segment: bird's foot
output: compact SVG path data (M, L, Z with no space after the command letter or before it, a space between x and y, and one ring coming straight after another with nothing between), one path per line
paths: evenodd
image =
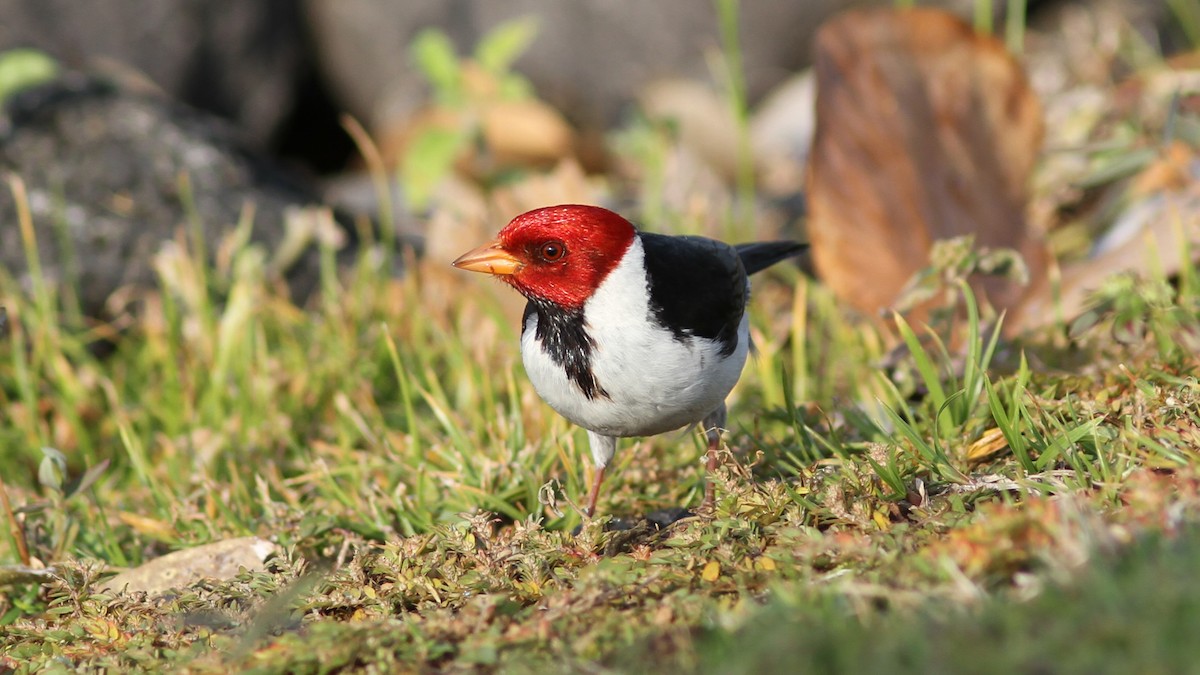
M602 528L604 532L625 532L637 529L644 529L648 531L659 531L667 528L682 520L695 517L697 513L685 507L669 507L651 512L640 518L634 517L629 518L617 516L609 517L603 524ZM579 535L584 525L580 524L572 530L572 535Z

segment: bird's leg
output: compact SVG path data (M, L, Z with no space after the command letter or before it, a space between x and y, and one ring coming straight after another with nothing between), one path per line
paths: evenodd
M705 485L705 495L701 509L708 510L712 508L715 496L715 490L713 476L719 464L720 436L726 421L726 407L723 401L720 406L706 417L703 422L704 431L708 440Z
M607 465L615 453L617 437L605 436L589 430L588 435L595 466L595 472L592 483L585 512L587 519L593 517Z
M598 499L601 486L605 473L606 467L596 467L585 511L586 517L590 519L594 516L596 506Z

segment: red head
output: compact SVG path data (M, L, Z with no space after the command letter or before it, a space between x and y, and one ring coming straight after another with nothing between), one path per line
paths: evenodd
M511 285L527 297L550 301L566 308L579 309L619 262L635 237L634 226L617 214L597 206L577 205L560 205L533 210L518 216L500 231L496 240L469 252L454 261L453 265L462 269L493 274Z

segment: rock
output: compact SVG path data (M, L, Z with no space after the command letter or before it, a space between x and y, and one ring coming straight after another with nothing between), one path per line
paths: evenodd
M232 120L260 147L264 147L290 110L305 63L302 16L299 6L289 0L246 2L239 0L153 0L93 0L84 4L67 0L0 0L0 51L20 46L42 49L71 69L92 69L103 63L137 71L174 98Z
M670 123L674 126L680 143L690 149L707 166L728 182L732 184L738 170L739 154L738 128L730 106L715 89L699 81L674 79L653 82L641 91L638 100L640 108L648 119Z
M803 191L804 177L816 124L815 100L816 94L816 79L810 70L790 78L771 91L754 112L749 129L751 145L759 175L760 190L770 195L787 195Z
M265 569L265 560L280 549L276 544L256 537L243 537L224 540L171 553L149 561L140 566L117 575L101 584L102 590L121 593L142 592L152 595L161 595L173 589L181 589L204 579L223 581L234 578L243 569L256 571Z
M538 17L539 32L528 52L517 63L514 69L530 78L539 96L564 113L573 124L586 129L607 129L644 85L663 78L710 79L713 62L705 57L721 49L718 22L713 3L684 0L661 0L649 3L632 0L583 0L567 3L548 3L536 0L506 2L418 0L400 3L383 0L308 0L306 7L322 69L344 107L372 127L383 126L395 117L408 118L424 100L425 87L407 52L416 32L434 25L445 31L465 55L492 28L504 20L530 15ZM812 31L825 18L845 5L841 0L812 0L798 3L742 3L740 20L744 67L750 96L756 99L810 59Z
M181 191L181 174L189 178L194 209L211 253L223 235L232 229L249 203L255 208L251 241L263 244L269 254L284 238L288 209L320 203L314 192L247 148L242 139L222 120L157 96L131 93L96 79L72 75L13 97L0 124L0 173L13 172L25 182L44 277L52 283L75 285L85 315L105 316L105 301L120 287L150 288L156 282L151 257L188 223L190 203ZM28 288L30 283L12 192L6 181L0 188L0 267ZM301 300L319 285L318 252L310 246L286 273L294 297Z

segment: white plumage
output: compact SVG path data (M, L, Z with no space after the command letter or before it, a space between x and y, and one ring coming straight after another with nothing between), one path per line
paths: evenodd
M535 339L537 314L529 313L522 333L521 350L527 374L540 396L557 412L575 424L604 437L650 436L691 425L717 411L738 380L748 354L748 317L741 316L736 347L730 355L722 355L720 342L692 335L681 339L652 319L641 240L635 239L623 258L583 306L587 331L597 343L590 359L596 382L610 397L587 398ZM616 445L612 441L599 450L593 446L597 467L606 466Z

